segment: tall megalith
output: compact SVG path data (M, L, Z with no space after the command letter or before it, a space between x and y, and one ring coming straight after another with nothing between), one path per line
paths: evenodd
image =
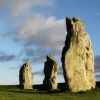
M57 89L58 84L57 79L57 73L59 66L57 62L54 58L55 57L53 57L50 55L49 54L46 58L47 60L44 65L44 73L45 77L43 81L43 86L44 84L45 89Z
M62 59L63 72L66 84L69 88L71 92L76 92L88 90L94 88L95 88L95 84L94 67L94 57L92 47L89 36L86 32L85 34L85 28L83 23L79 18L75 17L72 19L68 17L67 19L66 17L67 34L66 38L65 45L62 51L62 56L61 61Z
M21 68L19 72L19 78L20 86L24 89L33 89L33 75L31 65L31 63L32 62L28 61L24 64L23 65Z

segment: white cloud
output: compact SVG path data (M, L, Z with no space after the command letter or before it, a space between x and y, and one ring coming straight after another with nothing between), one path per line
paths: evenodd
M31 17L32 18L25 19L25 21L19 26L18 33L18 37L21 38L29 38L31 37L39 34L40 36L40 33L44 35L44 34L46 35L50 35L49 39L52 35L52 40L55 41L59 40L58 39L63 37L63 36L59 36L59 34L61 35L63 31L63 33L64 33L66 29L65 28L65 21L64 19L58 20L56 20L56 18L52 16L48 17L50 18L46 18L43 16L38 14ZM53 37L55 36L58 38Z
M41 7L52 6L54 3L53 4L54 0L0 0L0 6L6 8L6 10L9 10L11 15L14 17L18 17L19 15L24 13L24 14L29 12L30 11L35 7Z
M24 60L25 62L25 59L30 59L32 61L34 61L40 63L40 62L45 60L46 55L50 54L54 56L57 55L61 55L62 49L64 45L66 34L67 34L66 31L65 19L63 19L57 20L55 17L51 16L47 18L46 18L42 15L37 14L37 15L32 16L27 19L25 19L25 21L20 24L16 31L15 37L15 41L18 40L20 40L20 43L24 43L24 47L25 46L21 52L21 54L25 56L26 55L26 58L24 57L23 61Z
M38 49L35 51L34 51L37 56L38 53L40 58L40 54L43 58L43 53L44 51L44 55L48 53L56 55L61 53L64 43L66 35L66 30L65 21L64 19L58 20L54 17L52 16L48 18L43 17L45 16L40 15L36 15L34 16L30 18L29 18L22 23L19 27L17 33L16 31L17 39L22 40L26 41L25 42L25 46L30 46L32 47L33 45L37 46ZM49 51L48 49L49 47Z
M24 44L25 46L22 51L24 50L26 54L28 52L28 49L27 52L25 51L26 49L24 48L28 48L30 45L33 51L34 50L34 53L32 53L35 58L33 59L40 59L42 57L46 58L45 57L47 54L58 55L60 54L61 56L61 53L64 43L66 35L66 32L65 19L56 19L56 17L52 16L46 17L37 12L37 13L31 11L32 9L33 11L35 7L41 8L42 7L50 7L54 4L52 3L56 0L8 0L1 0L0 3L4 5L4 6L6 9L6 7L9 8L8 10L13 17L14 18L18 18L16 22L16 19L13 20L13 23L17 25L14 26L16 27L15 30L10 30L13 31L12 34L9 32L5 34L3 34L3 37L14 36L15 40L20 40L20 42L24 41ZM37 51L36 49L35 51L33 46L34 44L37 48ZM26 16L28 17L24 17L24 14L28 15ZM5 6L5 5L9 5L7 6ZM27 54L27 57L29 57ZM38 54L38 58L37 56ZM25 59L27 59L26 57Z

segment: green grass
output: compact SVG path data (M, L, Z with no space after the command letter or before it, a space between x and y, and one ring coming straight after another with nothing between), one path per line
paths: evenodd
M72 93L68 91L61 91L60 89L56 90L46 91L36 89L30 90L25 90L21 89L17 86L0 86L0 100L100 100L100 88L96 88L95 90L85 91L87 92Z

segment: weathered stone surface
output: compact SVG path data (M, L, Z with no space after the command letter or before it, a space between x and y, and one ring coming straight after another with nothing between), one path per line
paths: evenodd
M94 88L95 88L95 84L94 69L94 59L93 52L90 40L89 35L85 33L85 29L82 21L78 18L74 17L73 19L69 18L66 18L67 31L67 35L65 43L65 47L63 48L62 55L62 63L64 72L64 76L66 84L69 87L70 91L75 92L83 91L88 90Z
M33 89L33 75L31 66L31 62L29 61L28 61L24 64L23 65L20 70L19 72L19 76L20 86L24 89Z
M57 89L58 84L57 81L57 73L59 66L56 60L50 55L49 55L45 58L47 58L47 60L44 65L44 73L45 77L43 83L44 87L47 89Z

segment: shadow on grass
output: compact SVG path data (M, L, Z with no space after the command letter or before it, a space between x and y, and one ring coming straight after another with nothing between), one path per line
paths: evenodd
M55 90L51 91L9 91L7 92L17 93L26 94L24 93L29 94L53 94L56 93L54 94L61 93L63 92L59 90L57 90L55 92Z
M46 90L43 86L42 84L39 84L39 85L33 85L33 90L26 90L26 89L21 89L19 85L14 86L17 88L17 90L14 90L13 88L12 89L8 89L7 91L5 90L6 92L12 92L12 93L29 93L29 94L37 94L38 93L38 94L54 94L54 93L57 94L57 93L65 93L66 91L65 83L60 83L58 84L58 89L55 90ZM10 86L11 88L12 86ZM8 87L9 87L9 86ZM68 89L67 90L68 90ZM68 91L67 91L68 92Z
M99 81L97 82L96 83L96 87L100 87L100 81Z
M33 85L33 89L36 89L40 91L46 90L44 86L42 85L44 84L40 84L38 85ZM66 91L66 88L65 83L58 83L58 87L57 88L63 91Z
M56 93L54 94L65 93L71 93L68 89L67 87L66 89L65 83L59 83L58 85L58 89L54 90L46 90L43 86L42 84L37 85L33 85L33 90L29 90L21 89L22 88L18 85L9 85L5 86L5 85L0 86L0 91L5 92L19 93L33 94L52 94ZM83 91L78 92L77 94L84 94L90 92L94 92L92 91L98 92L99 91L100 92L99 86L100 88L100 82L96 82L96 89L83 92Z

